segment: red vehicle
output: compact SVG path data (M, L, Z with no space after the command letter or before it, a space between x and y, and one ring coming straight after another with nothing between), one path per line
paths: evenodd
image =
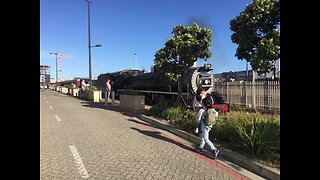
M219 111L220 115L223 115L221 116L225 115L226 112L230 112L229 105L228 103L223 103L225 104L213 104L212 107Z

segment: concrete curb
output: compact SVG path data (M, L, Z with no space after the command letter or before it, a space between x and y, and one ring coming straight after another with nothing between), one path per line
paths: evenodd
M272 180L280 180L280 172L278 172L274 170L259 163L253 161L233 151L221 147L219 148L220 152L220 156L254 173L264 178L266 178ZM137 114L138 118L149 123L157 126L185 139L197 144L198 143L200 142L200 138L192 134L190 134L182 130L176 128L168 123L145 115L139 114Z

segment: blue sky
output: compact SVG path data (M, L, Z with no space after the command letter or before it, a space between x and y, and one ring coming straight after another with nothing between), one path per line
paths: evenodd
M154 63L154 53L163 47L166 40L173 37L172 31L174 26L181 24L187 26L191 24L194 20L202 27L209 28L213 31L212 38L212 43L210 49L213 55L206 61L212 64L214 73L219 73L229 71L238 71L245 70L247 62L236 59L235 55L237 44L232 43L231 38L230 21L240 14L252 0L92 0L90 7L91 45L101 44L103 46L91 48L92 77L97 77L100 73L112 72L135 67L149 71ZM89 77L88 26L88 4L86 0L40 0L40 65L50 65L51 77L55 78L56 57L49 52L60 52L64 55L61 60L62 74L62 78L65 79L76 77ZM197 65L202 65L207 62L199 60Z

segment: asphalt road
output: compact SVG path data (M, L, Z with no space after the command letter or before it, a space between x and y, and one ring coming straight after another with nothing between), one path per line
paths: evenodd
M181 138L170 133L129 115L116 107L106 107L102 104L96 104L46 89L40 91L40 179L127 179L221 179L225 180L230 179L261 179L257 176L251 175L246 177L237 171L238 168L223 160L214 160L193 151L194 144L188 142Z

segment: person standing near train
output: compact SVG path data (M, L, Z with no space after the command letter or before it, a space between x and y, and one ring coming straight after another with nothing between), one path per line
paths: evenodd
M111 88L110 79L107 79L106 84L105 100L105 105L109 104L108 103L108 99L110 98L111 91Z

